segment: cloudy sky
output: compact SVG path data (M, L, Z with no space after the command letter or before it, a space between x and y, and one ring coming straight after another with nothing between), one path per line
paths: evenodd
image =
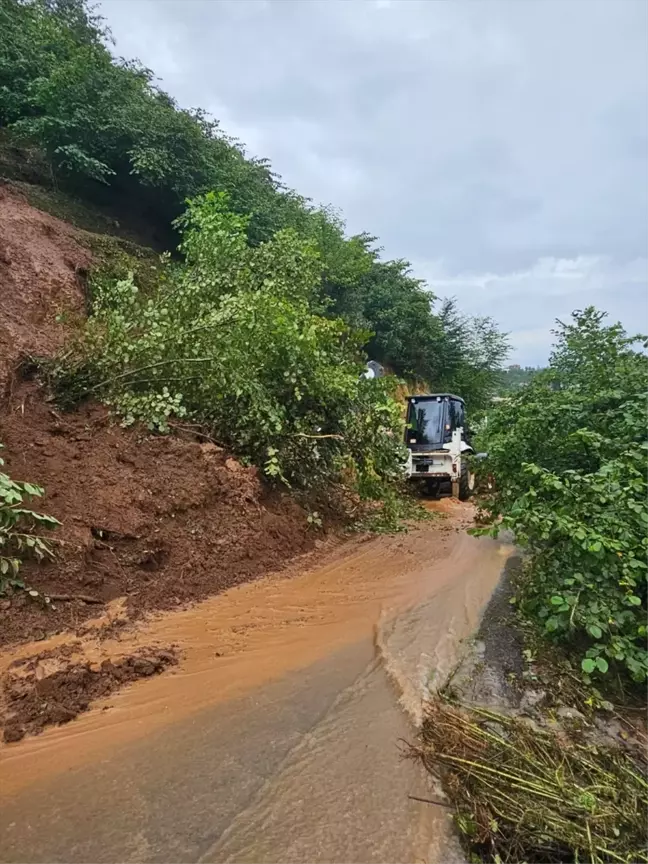
M102 0L100 8L116 38L116 53L144 61L183 107L203 107L219 119L224 130L242 140L251 154L268 157L287 183L316 201L335 205L345 216L349 232L367 231L379 236L386 257L408 258L436 295L456 295L465 312L493 315L510 334L514 349L511 362L536 365L546 361L554 319L593 303L632 330L648 330L648 4L643 0L463 0Z

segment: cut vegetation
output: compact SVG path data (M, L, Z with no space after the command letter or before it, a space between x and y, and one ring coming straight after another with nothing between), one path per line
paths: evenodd
M429 771L440 777L455 810L457 824L477 860L547 864L554 862L623 862L629 864L648 861L646 846L646 814L648 806L648 786L645 760L605 746L584 742L580 728L570 734L544 730L519 718L482 708L463 708L441 699L430 704L423 726L418 754Z

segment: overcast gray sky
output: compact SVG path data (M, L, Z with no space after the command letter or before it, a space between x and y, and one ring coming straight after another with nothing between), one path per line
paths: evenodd
M287 184L320 203L330 203L341 210L350 232L367 231L379 236L386 257L408 258L436 295L456 295L465 312L492 315L510 335L514 348L511 362L541 364L547 360L553 320L592 303L634 330L648 330L648 7L646 0L484 0L436 2L432 0L125 0L102 0L99 6L113 32L119 55L138 58L157 73L163 87L185 107L203 107L219 119L224 130L242 140L251 154L268 157Z

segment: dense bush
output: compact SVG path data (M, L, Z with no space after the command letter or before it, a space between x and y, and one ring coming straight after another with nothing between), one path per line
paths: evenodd
M37 148L46 157L54 181L90 201L108 204L126 225L133 219L167 247L169 224L183 213L186 198L211 191L227 192L231 211L246 218L247 242L254 246L267 242L278 232L290 228L317 250L321 264L314 289L319 293L326 317L342 317L355 329L366 330L365 342L373 358L382 361L397 374L428 381L430 388L460 390L472 408L484 407L496 386L499 367L507 347L492 321L461 318L452 306L435 313L433 296L403 261L381 262L375 238L365 233L347 238L344 223L332 209L317 207L283 185L266 160L251 158L202 111L185 111L155 85L153 73L138 63L114 58L108 49L110 33L83 0L0 0L0 127L7 127L12 139Z
M180 221L184 265L168 264L155 290L141 291L132 278L106 281L97 285L92 313L82 337L57 371L59 393L73 399L90 392L112 404L127 423L141 420L164 432L170 423L195 421L236 452L264 468L266 474L300 489L325 488L343 480L362 498L382 498L398 479L401 461L400 407L389 397L387 380L368 381L360 378L363 367L359 336L341 319L324 317L317 291L321 265L315 248L290 230L277 233L272 240L254 247L246 243L247 220L228 210L226 194L209 193L194 200Z
M572 323L560 324L549 367L535 375L525 388L488 416L487 433L489 455L483 468L494 480L496 490L481 503L493 533L508 527L529 553L527 579L521 600L524 613L541 623L547 635L568 643L580 652L582 670L587 676L607 673L611 668L624 669L635 680L644 682L648 673L648 654L646 650L646 588L648 541L648 444L647 421L648 357L635 348L637 339L628 337L620 325L604 326L604 314L591 308L574 314Z

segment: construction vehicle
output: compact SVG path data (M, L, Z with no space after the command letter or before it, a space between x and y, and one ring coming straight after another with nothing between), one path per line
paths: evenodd
M428 494L438 495L445 489L450 491L453 497L466 500L471 496L475 483L474 476L470 469L468 456L474 452L469 440L465 414L465 404L462 398L449 393L408 396L405 437L408 454L406 473L409 480L421 484Z
M376 361L371 360L367 362L365 372L359 377L371 380L377 378L384 377L385 373L384 367Z

